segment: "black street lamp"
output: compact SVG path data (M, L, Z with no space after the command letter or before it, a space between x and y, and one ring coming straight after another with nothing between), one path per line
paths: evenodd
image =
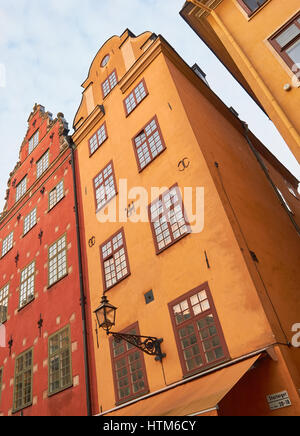
M112 335L117 342L121 342L123 340L139 349L148 355L155 356L155 360L160 361L167 355L161 351L161 346L160 346L164 339L159 339L155 337L135 335L115 332L112 332L111 329L115 326L116 312L117 308L109 303L107 296L103 294L100 306L93 312L97 315L96 316L99 327L105 330L108 335Z
M103 328L106 331L107 335L109 334L111 329L115 324L116 312L117 308L109 303L108 299L107 299L106 295L103 295L102 298L100 306L94 312L96 315L99 327L99 328Z

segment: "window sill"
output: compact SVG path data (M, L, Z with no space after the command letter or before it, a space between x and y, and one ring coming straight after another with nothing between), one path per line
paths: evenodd
M47 288L48 290L52 288L57 284L67 277L68 275L68 273L67 273L55 282L50 285L47 286Z
M90 151L89 156L89 158L93 157L97 152L98 150L102 148L102 147L108 139L108 137L106 137L106 139L96 148L98 149L96 149L91 153Z
M261 12L261 10L269 4L271 0L268 0L267 2L262 5L257 9L251 13L249 15L245 10L248 20L249 21L254 18L257 14Z
M12 251L13 247L11 249L7 251L4 255L1 256L1 260L9 253Z
M149 94L145 94L147 95L131 110L132 111L128 113L127 110L125 111L126 119L142 104Z
M24 309L32 303L35 299L35 297L32 298L32 299L25 304L18 308L18 312L22 311Z
M117 86L119 82L118 81L117 85L116 85L111 89L110 89L109 93L104 96L103 94L103 102L110 96L113 91Z
M32 406L33 405L32 401L26 405L23 406L17 409L13 409L12 412L12 414L15 414L24 410Z
M107 288L105 286L105 292L106 292L112 289L119 284L124 280L130 276L131 274L131 272L130 272L126 275L116 283L113 285Z
M36 224L38 223L34 224L34 226L29 229L26 233L23 233L22 238L26 237L31 231L33 229L38 225Z
M96 209L96 214L97 214L103 210L116 196L117 198L118 192L117 190L115 194L115 195L109 199L106 203L99 208Z
M131 397L126 397L126 399L118 401L114 404L117 406L123 405L129 402L139 398L150 393L150 390L148 389L135 395L129 396Z
M227 362L230 362L231 359L227 357L225 357L223 358L218 360L209 365L207 365L204 367L197 369L199 370L192 371L188 373L183 374L183 380L184 380L199 374L200 375L201 373L205 373L206 371L213 372L214 370L217 371L220 369L219 366L220 365Z
M142 168L139 167L139 165L138 165L138 169L139 173L141 173L155 161L167 148L165 146L164 149L157 154L147 165Z
M176 244L176 243L180 241L185 237L191 234L193 232L188 232L183 235L182 235L174 241L172 242L168 245L162 249L160 250L156 249L156 255L159 255L168 249L172 246Z
M55 202L55 205L50 208L49 207L47 213L49 213L62 201L65 197L65 193L64 195L59 201L58 200L56 204Z
M48 392L48 398L50 398L63 392L73 387L73 383L71 383L71 384L52 393Z

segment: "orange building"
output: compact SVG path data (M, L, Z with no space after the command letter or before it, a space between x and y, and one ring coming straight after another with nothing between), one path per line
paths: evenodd
M95 56L83 87L83 96L74 121L74 140L81 202L81 225L84 229L84 241L86 284L89 288L91 313L98 308L102 295L117 309L115 325L108 336L98 325L94 314L94 341L99 409L101 416L228 415L300 415L300 361L295 328L299 319L300 204L297 192L298 181L262 144L208 86L200 69L186 64L163 37L147 32L137 37L127 29L120 37L115 36L108 40ZM143 353L142 348L155 356Z
M180 13L187 22L240 83L261 106L275 125L286 142L292 152L300 163L300 120L296 109L299 105L300 69L300 12L298 0L292 0L286 1L276 0L187 0Z

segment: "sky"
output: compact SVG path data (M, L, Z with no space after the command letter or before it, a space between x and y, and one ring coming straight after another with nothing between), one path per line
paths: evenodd
M233 106L243 120L247 122L250 128L279 160L300 180L300 167L274 126L217 59L179 15L185 0L84 0L15 0L0 0L0 205L0 210L3 209L9 175L18 160L20 147L27 130L27 120L35 103L42 105L55 116L59 112L63 112L72 132L73 119L80 103L82 90L81 85L86 79L91 62L102 45L113 35L121 35L127 27L137 35L149 30L163 36L191 67L195 62L206 72L208 81L215 93L229 106Z

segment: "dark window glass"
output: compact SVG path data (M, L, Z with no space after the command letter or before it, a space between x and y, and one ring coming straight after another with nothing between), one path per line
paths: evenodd
M148 386L143 356L142 352L132 345L126 342L113 339L111 342L112 362L115 383L116 397L117 402L123 402L148 392ZM133 334L139 334L137 327L125 331L122 333Z
M261 6L267 2L269 0L239 0L239 3L243 6L245 6L246 11L251 14L261 7Z

